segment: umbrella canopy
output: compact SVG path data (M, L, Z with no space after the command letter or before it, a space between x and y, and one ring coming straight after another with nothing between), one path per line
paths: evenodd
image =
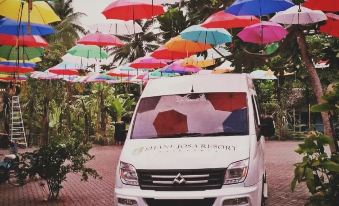
M155 79L165 77L174 77L179 75L175 73L167 73L163 72L160 70L155 70L157 71L149 72L146 76L145 74L144 80L151 79Z
M188 40L185 40L180 37L181 36L176 36L178 37L171 38L165 45L166 48L171 51L180 52L193 53L195 53L205 51L208 49L212 48L209 44L199 43Z
M127 73L126 71L122 71L118 69L111 69L113 70L108 70L110 71L106 72L107 75L115 77L130 77L135 76L134 74L130 74L127 70Z
M102 13L107 19L118 19L127 21L128 20L150 19L154 16L157 16L163 14L164 12L163 6L159 5L153 5L142 0L116 0L106 7Z
M12 60L23 59L27 60L34 59L34 58L42 56L44 52L44 49L40 48L26 47L22 47L4 46L0 46L0 57L8 60ZM19 58L18 56L19 53Z
M204 68L207 67L214 65L216 63L214 59L199 60L192 58L187 58L183 60L181 64L184 66L192 66Z
M67 51L67 53L72 54L72 55L87 58L107 58L108 56L108 54L104 51L100 49L100 47L92 45L76 45Z
M142 57L137 59L130 64L130 68L131 67L138 69L150 69L161 68L167 65L167 64L164 60L156 59L152 57Z
M238 16L245 15L250 15L261 16L285 10L295 5L289 0L236 0L232 5L225 10L227 12Z
M30 33L29 31L27 22L20 22L6 18L2 18L4 19L0 19L0 33L5 34L21 36L26 35L37 35L41 36L50 34L55 33L55 31L52 27L48 25L36 24L30 24Z
M300 6L296 5L284 11L279 12L270 19L270 21L282 24L300 24L304 25L307 24L311 24L319 22L324 21L328 18L326 16L322 11L318 10L312 10L305 7Z
M270 80L274 80L278 78L273 74L274 73L270 70L266 71L262 70L257 70L252 72L251 71L250 75L252 79L259 79Z
M60 77L56 74L47 72L35 71L36 72L32 72L30 76L32 78L44 80L50 80L61 79L61 77Z
M32 9L33 10L29 11L28 4L27 2L19 0L4 0L0 1L0 15L14 20L26 22L30 21L30 22L34 23L43 24L47 24L59 21L61 21L61 20L55 13L51 7L44 1L34 1L32 4Z
M88 74L86 79L84 79L84 82L104 82L110 80L117 80L117 79L113 77L106 74L93 72Z
M335 37L339 37L339 15L337 15L332 13L328 13L325 15L329 18L328 19L326 23L326 24L320 27L320 32L325 33L331 35Z
M306 0L304 4L302 5L304 6L311 9L326 11L333 12L339 12L339 1L337 0Z
M48 69L48 72L60 75L77 75L79 74L78 70L80 69L80 66L76 64L72 63L64 62L59 63L59 64Z
M232 41L232 36L229 32L222 28L206 28L202 27L199 25L194 25L189 27L180 33L180 35L183 39L190 40L196 42L200 42L206 44L217 45L226 43Z
M0 72L11 73L26 73L33 72L34 70L34 69L30 67L10 66L0 65Z
M83 37L79 40L78 39L77 43L87 45L95 45L100 47L107 46L123 46L124 44L119 38L113 35L105 34L97 32L93 34L89 34Z
M135 34L143 32L141 26L138 24L136 24L132 21L113 20L112 22L103 24L98 24L92 25L89 27L90 31L95 32L99 32L108 34L121 35L119 36L130 35Z
M16 75L14 76L12 75L0 74L0 81L2 82L6 82L21 81L25 81L27 80L27 76L23 75L18 75L20 76Z
M222 28L226 29L237 28L241 28L261 22L260 21L257 17L253 16L236 16L232 14L228 13L224 11L220 11L210 16L205 22L201 24L202 27L209 28Z
M36 65L36 63L28 62L23 62L25 63L21 62L17 63L16 61L0 61L0 65L9 66L13 66L26 67L30 67L34 68Z
M163 59L174 60L186 58L194 54L195 53L178 52L168 50L167 48L162 46L149 55L157 59Z
M178 134L187 133L188 129L187 116L175 110L167 110L169 111L159 112L154 120L153 125L156 131L158 136L164 136L174 134Z
M202 69L191 65L187 66L183 66L180 62L175 62L170 65L160 70L165 73L178 73L182 74L189 73L196 73L200 71Z
M242 39L245 42L247 42L259 44L266 44L276 42L282 40L288 33L286 29L285 29L279 24L272 22L264 22L256 24L244 28L241 32L238 33L238 37Z
M48 45L48 44L41 36L37 36L29 35L19 36L19 37L15 35L0 34L0 45L18 46L35 47L47 47Z

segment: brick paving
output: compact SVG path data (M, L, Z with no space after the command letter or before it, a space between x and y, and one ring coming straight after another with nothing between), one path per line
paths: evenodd
M67 177L67 181L63 184L64 188L61 191L59 200L52 202L46 202L47 192L47 186L41 186L40 181L33 181L22 187L18 187L7 184L0 184L0 206L42 206L49 205L53 206L66 205L93 205L98 206L113 205L114 176L119 156L121 151L121 147L113 146L95 146L90 153L95 155L95 159L90 162L89 166L95 168L103 178L102 180L91 179L87 182L80 182L80 175L71 174ZM303 206L307 196L307 190L303 186L299 185L293 194L290 190L290 183L293 176L293 164L301 158L293 151L297 146L298 142L266 142L266 160L268 176L269 190L269 196L268 205L273 206ZM0 154L7 152L0 149Z

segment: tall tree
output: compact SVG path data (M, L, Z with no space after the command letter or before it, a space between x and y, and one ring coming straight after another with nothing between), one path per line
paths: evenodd
M136 34L129 35L123 36L118 37L125 42L126 42L124 46L113 49L111 55L114 55L113 62L119 62L119 64L131 62L140 57L144 56L149 52L153 51L159 47L158 43L159 41L159 34L155 34L153 31L154 27L152 19L149 21L145 21L139 22L141 21L134 22L141 26L143 32Z

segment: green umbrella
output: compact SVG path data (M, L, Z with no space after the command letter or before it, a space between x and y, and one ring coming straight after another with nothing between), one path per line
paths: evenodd
M13 46L0 46L0 57L5 59L8 60L27 60L34 59L34 58L42 56L44 53L44 49L42 48L24 47L18 47L20 48ZM19 54L19 58L18 56Z
M91 45L76 45L67 51L67 53L72 54L72 55L87 58L100 58L98 59L107 58L108 56L108 54L104 51L102 51L100 47Z
M266 54L270 55L274 53L279 48L279 44L277 43L273 43L268 45L267 45L265 49Z

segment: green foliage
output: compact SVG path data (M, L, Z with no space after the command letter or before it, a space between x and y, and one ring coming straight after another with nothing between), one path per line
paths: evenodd
M293 192L297 183L306 183L308 189L311 194L307 203L305 204L308 206L335 206L339 201L339 155L334 153L329 157L325 150L325 146L329 145L333 143L332 139L320 133L312 132L296 150L297 153L303 156L302 162L296 163L294 173L295 176L292 181L291 186Z
M339 115L339 83L333 83L333 84L329 86L331 87L326 94L322 97L325 101L325 103L320 104L312 106L312 108L311 108L313 112L331 112L334 116Z
M97 178L101 178L95 170L85 166L86 163L95 157L89 154L90 144L83 144L79 139L77 135L74 134L66 138L63 136L56 136L51 143L33 152L29 152L22 155L22 163L20 168L21 174L25 174L31 177L35 177L37 175L47 182L49 193L48 199L51 200L57 199L62 188L62 182L66 181L67 174L72 173L81 173L82 177L81 181L87 181L90 176Z

